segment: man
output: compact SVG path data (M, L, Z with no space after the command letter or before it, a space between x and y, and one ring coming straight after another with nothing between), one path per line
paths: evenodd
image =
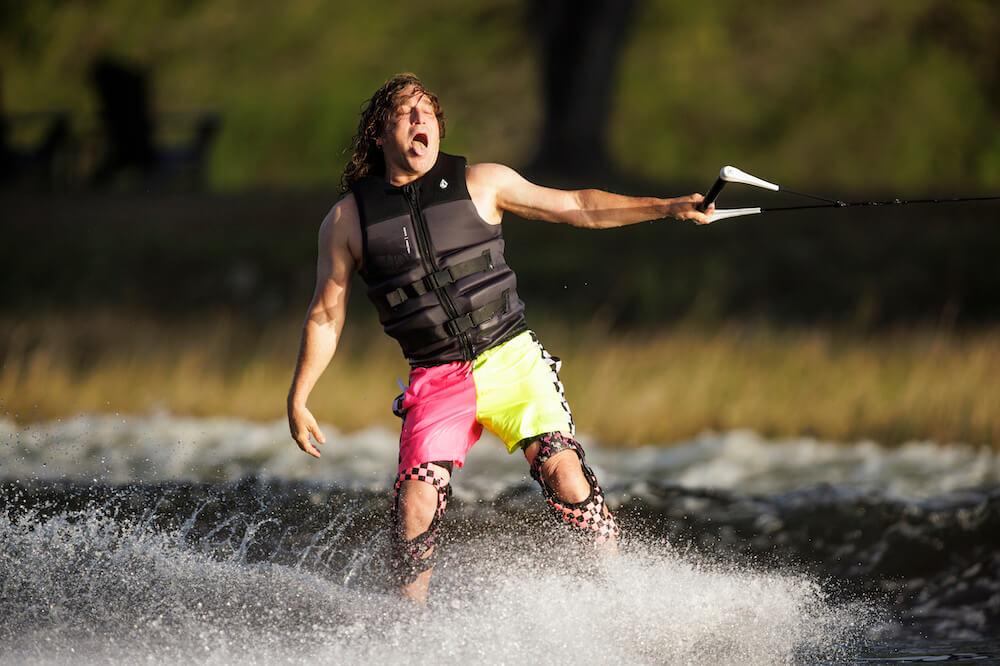
M699 194L672 199L626 197L598 190L564 191L535 186L510 168L497 164L466 165L465 159L438 152L446 123L437 98L411 73L391 78L366 104L353 145L354 153L341 181L346 193L320 225L317 285L304 325L297 366L287 401L291 435L305 453L321 456L310 436L321 444L326 441L306 403L310 392L335 353L344 322L350 277L360 271L386 332L398 340L412 367L409 385L392 407L403 420L396 491L392 564L403 596L425 603L439 523L447 503L451 474L486 427L500 437L511 453L521 449L557 518L601 546L613 547L619 531L574 434L573 422L557 375L559 360L549 355L526 325L513 271L505 264L500 223L505 210L522 217L589 228L609 228L666 217L709 223L712 210L698 212Z

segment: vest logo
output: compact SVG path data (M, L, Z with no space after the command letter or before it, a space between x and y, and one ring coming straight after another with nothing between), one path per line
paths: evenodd
M447 180L443 179L442 179L439 184L440 189L445 189L449 186Z
M407 228L403 225L402 230L403 238L407 255L411 255L411 248Z

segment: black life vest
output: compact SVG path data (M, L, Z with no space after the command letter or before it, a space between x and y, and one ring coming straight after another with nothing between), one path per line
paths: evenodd
M362 275L386 333L398 341L404 354L414 367L473 360L482 352L526 330L522 304L516 292L516 277L503 258L504 243L500 225L489 225L479 215L466 188L466 159L441 153L434 167L420 178L402 187L391 186L382 177L366 176L351 187L359 208L363 244Z

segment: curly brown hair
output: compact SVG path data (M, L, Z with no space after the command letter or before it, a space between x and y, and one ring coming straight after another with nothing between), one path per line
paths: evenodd
M400 93L408 87L413 86L416 92L422 93L432 102L437 119L441 138L445 137L445 117L437 96L426 89L419 77L411 73L400 73L389 79L363 106L357 132L352 139L350 149L352 155L341 177L341 190L346 193L355 182L368 175L385 175L384 157L381 149L377 144L377 140L390 117L398 105Z

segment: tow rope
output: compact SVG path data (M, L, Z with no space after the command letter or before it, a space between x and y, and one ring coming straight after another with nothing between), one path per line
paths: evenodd
M789 189L759 178L732 166L724 166L703 200L698 206L699 210L704 211L713 203L728 183L738 183L773 191L778 191L825 202L820 204L813 204L772 207L751 207L727 209L716 209L713 214L712 221L734 217L773 212L828 208L843 208L863 206L879 206L946 203L1000 200L1000 196L961 197L917 199L897 199L878 201L844 201Z

